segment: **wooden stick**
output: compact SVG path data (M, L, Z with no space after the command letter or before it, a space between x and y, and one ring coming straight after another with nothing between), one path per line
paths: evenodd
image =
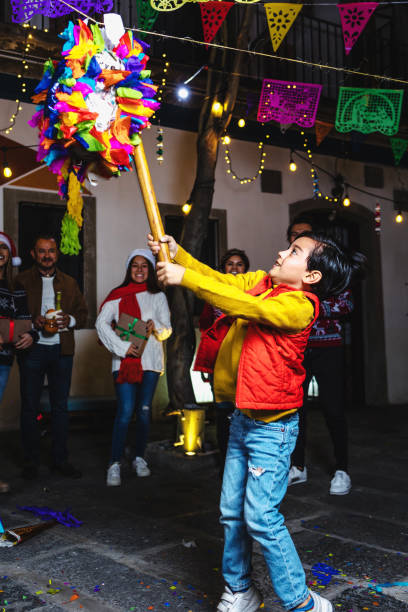
M142 142L134 148L134 162L142 194L151 232L155 240L160 240L164 234L164 230L153 186L151 177ZM158 255L159 261L171 261L168 245L164 242L161 246L161 250Z

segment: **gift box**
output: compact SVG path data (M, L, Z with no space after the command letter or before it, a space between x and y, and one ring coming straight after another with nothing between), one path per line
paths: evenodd
M147 330L147 323L139 319L125 313L121 313L114 332L123 340L130 342L135 345L141 357L149 336L150 335Z
M32 323L31 319L18 320L14 320L5 318L0 318L0 334L5 344L14 343L18 342L21 335L32 330Z

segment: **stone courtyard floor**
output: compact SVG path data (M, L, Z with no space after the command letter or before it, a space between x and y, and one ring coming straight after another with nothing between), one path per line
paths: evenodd
M70 508L73 515L84 522L81 527L71 528L58 525L13 548L0 548L0 612L39 610L46 612L169 611L214 612L223 583L220 567L223 539L218 510L220 483L217 468L212 464L196 470L193 458L190 471L174 470L165 463L153 469L151 478L138 478L127 470L121 488L105 487L105 469L109 451L111 419L96 416L92 419L75 417L70 437L72 463L84 469L83 479L73 481L52 476L44 464L37 480L26 484L19 476L19 438L17 432L0 434L1 478L8 479L12 486L11 493L0 495L0 517L6 529L38 521L31 514L19 510L19 506L46 506L60 510ZM336 612L385 611L408 612L408 423L407 406L380 410L364 409L349 415L351 426L351 472L353 487L349 495L338 497L328 495L330 476L330 445L321 414L316 408L309 411L309 482L289 488L282 509L312 587L331 600ZM255 580L265 596L264 612L277 612L281 609L273 592L259 549L255 545L253 563ZM161 423L153 426L152 438L158 440L171 436L173 426ZM392 583L406 584L380 587ZM44 447L49 442L45 434Z

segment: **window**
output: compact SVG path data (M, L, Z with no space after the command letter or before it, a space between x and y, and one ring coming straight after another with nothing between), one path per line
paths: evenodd
M62 219L65 213L66 208L64 204L58 205L45 205L24 201L19 203L19 214L18 221L19 227L18 234L19 254L22 260L20 271L25 270L33 265L33 261L30 254L35 238L42 233L54 235L59 241ZM84 288L84 280L83 249L79 254L75 256L60 254L57 267L67 274L75 278L82 292ZM80 243L83 244L83 230L81 229L79 236Z
M30 254L32 243L35 236L42 232L50 232L59 237L61 222L66 206L55 192L23 189L3 188L4 216L4 230L14 238L18 250L23 262L21 270L26 269L32 265L32 260ZM82 248L79 256L61 256L58 265L60 269L76 279L82 291L88 307L88 315L87 328L93 328L96 316L96 198L85 195L83 212L84 222L80 237Z

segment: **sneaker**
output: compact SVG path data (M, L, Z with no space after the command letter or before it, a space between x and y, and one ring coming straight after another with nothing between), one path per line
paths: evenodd
M330 490L330 495L345 495L349 493L351 489L351 480L349 476L346 472L338 469L335 473L334 477L331 481Z
M312 608L308 606L295 609L300 612L304 609L305 610L310 610L310 612L333 612L333 607L330 601L322 597L315 592L309 591L312 600L314 604Z
M295 484L302 483L307 481L307 469L305 466L302 471L295 466L292 466L289 471L288 486Z
M120 464L119 462L115 462L108 468L107 473L107 478L106 482L107 486L120 486L121 484Z
M247 591L243 592L234 593L226 586L217 608L217 612L254 612L259 609L259 608L262 603L262 597L258 590L252 585Z
M138 477L147 477L151 475L151 472L145 460L141 457L137 457L132 461L132 466Z

